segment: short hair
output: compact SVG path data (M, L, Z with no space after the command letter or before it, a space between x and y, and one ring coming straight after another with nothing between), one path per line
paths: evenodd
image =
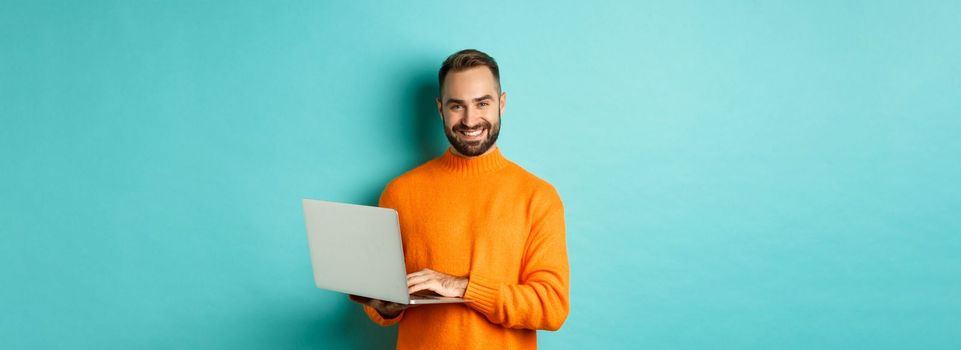
M501 90L498 66L494 58L483 52L475 49L465 49L448 56L443 63L438 74L439 88L438 99L442 94L444 81L449 72L458 72L480 66L485 66L489 68L493 75L497 84L498 93Z

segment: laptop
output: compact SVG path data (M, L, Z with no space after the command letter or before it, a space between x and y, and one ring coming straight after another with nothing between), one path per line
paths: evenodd
M407 274L397 211L393 209L307 199L303 199L303 207L315 284L317 288L410 305L468 302L462 298L424 295L408 295Z

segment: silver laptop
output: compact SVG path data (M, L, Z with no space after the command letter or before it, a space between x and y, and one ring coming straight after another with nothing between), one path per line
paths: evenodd
M420 295L409 295L406 280L407 274L399 225L398 214L394 209L303 199L303 207L315 284L319 288L404 304L466 303L462 298Z

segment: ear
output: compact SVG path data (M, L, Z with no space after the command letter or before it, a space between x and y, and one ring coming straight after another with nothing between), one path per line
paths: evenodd
M439 97L435 99L437 106L437 110L440 117L443 121L442 104L442 102L440 97Z
M500 113L502 116L504 112L506 107L507 97L506 92L501 92L500 100L499 105Z

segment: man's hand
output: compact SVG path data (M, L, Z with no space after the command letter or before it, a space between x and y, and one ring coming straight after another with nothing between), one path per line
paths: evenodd
M468 285L468 278L448 275L428 269L424 269L407 275L408 292L411 294L424 290L432 291L444 297L463 297Z
M402 311L406 309L409 305L395 303L371 298L354 295L350 294L349 297L352 301L370 306L376 310L384 319L391 319L399 316Z

